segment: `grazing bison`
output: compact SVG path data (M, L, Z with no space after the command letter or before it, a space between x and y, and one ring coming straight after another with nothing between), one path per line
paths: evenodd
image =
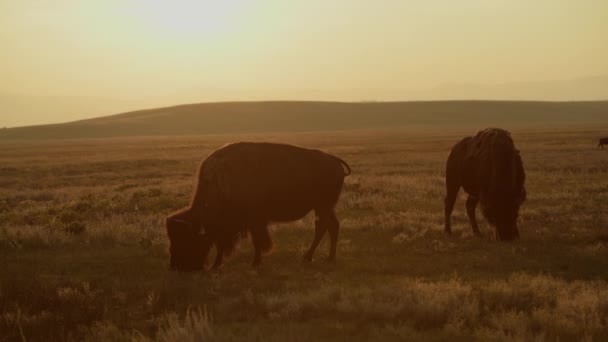
M285 222L300 219L314 209L316 216L314 239L304 258L310 261L325 232L329 232L331 242L328 260L335 260L339 223L335 213L335 207L339 198L345 176L350 175L350 169L346 162L332 155L320 151L283 144L242 142L227 145L210 154L200 167L195 192L190 206L167 217L166 226L170 244L170 264L173 269L185 271L201 270L205 267L207 256L212 246L216 247L217 253L213 268L217 270L222 264L222 258L232 252L238 240L249 232L252 238L255 254L253 262L254 266L260 264L262 253L271 250L272 244L267 227L270 222Z
M604 137L599 139L598 148L602 148L603 150L605 144L606 146L608 143L608 137Z
M495 228L495 235L498 240L512 240L518 238L519 234L516 220L520 206L526 198L526 191L524 186L525 174L519 151L515 148L510 133L504 130L495 128L490 128L478 132L474 137L466 137L456 144L452 149L447 161L446 170L446 182L447 194L445 198L445 234L451 234L450 218L459 189L463 187L468 196L466 203L466 208L473 232L476 236L481 236L477 223L475 213L476 206L480 201L484 216Z

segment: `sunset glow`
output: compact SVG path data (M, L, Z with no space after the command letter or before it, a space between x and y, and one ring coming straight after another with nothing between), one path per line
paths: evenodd
M186 37L217 36L236 28L239 24L236 19L236 15L242 10L243 1L235 0L218 1L210 0L180 0L176 1L151 0L147 1L139 1L127 2L128 12L136 18L152 34L157 34L168 38L179 39Z
M284 99L366 101L462 98L541 99L596 99L603 94L585 80L580 84L555 85L551 83L608 76L608 19L608 2L596 0L573 1L458 1L388 1L340 0L336 1L212 0L56 1L3 1L0 5L0 38L2 42L0 95L1 125L55 122L134 109L191 102ZM565 89L556 93L550 90Z

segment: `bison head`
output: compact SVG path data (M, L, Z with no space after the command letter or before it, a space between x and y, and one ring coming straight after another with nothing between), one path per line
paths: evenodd
M169 253L170 251L170 267L175 270L187 272L201 270L205 268L207 255L208 255L211 245L210 239L203 234L187 219L168 217L166 220L166 226L167 232L170 242Z
M496 228L495 234L496 240L501 241L512 241L519 238L519 234L518 227L516 222L510 223L512 224L497 225Z
M524 187L519 193L509 196L509 194L504 194L500 197L495 197L493 201L487 204L483 209L484 216L486 217L491 224L495 226L495 236L497 241L512 241L519 238L519 232L517 222L520 207L525 200L526 196L526 191Z

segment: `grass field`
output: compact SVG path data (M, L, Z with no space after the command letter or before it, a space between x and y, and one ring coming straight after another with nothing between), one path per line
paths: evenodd
M608 152L596 149L596 139L608 130L608 126L513 130L516 146L521 150L527 175L528 200L522 206L520 222L521 240L513 243L495 243L491 228L480 219L484 239L474 238L467 223L462 191L453 215L453 237L443 236L444 165L451 146L464 135L474 134L474 129L444 130L392 130L229 136L132 138L0 143L0 341L108 340L167 341L228 340L240 341L383 340L608 340ZM252 247L247 239L219 273L179 274L168 270L168 243L162 223L164 216L188 203L198 165L208 153L229 141L264 140L287 142L322 149L344 158L354 171L347 179L337 213L342 223L336 264L324 264L328 237L320 247L312 265L300 261L313 236L313 217L271 227L275 248L259 269L251 269Z

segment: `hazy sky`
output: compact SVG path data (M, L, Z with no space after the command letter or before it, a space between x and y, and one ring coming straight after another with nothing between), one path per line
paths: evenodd
M441 97L446 84L475 84L484 85L574 79L582 77L608 75L608 1L604 0L377 0L281 0L166 0L0 0L0 126L62 121L130 108L213 100L270 99L403 100L432 97ZM506 87L502 95L510 96Z

